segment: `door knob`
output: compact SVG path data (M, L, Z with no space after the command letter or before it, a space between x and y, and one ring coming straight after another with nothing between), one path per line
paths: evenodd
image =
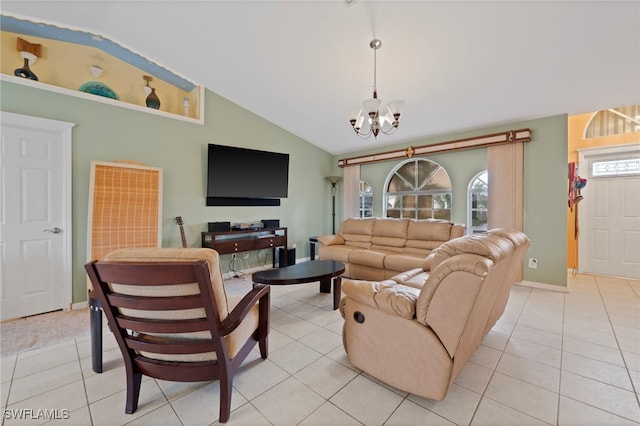
M62 229L58 227L54 227L53 229L44 229L43 233L44 232L50 232L56 234L61 233L62 231Z

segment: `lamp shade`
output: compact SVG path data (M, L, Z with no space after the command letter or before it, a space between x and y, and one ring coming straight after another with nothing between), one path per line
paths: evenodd
M400 100L394 100L396 101L389 102L388 105L389 111L395 116L397 113L398 115L402 114L404 108L405 102Z
M362 109L358 107L352 107L354 108L350 108L347 112L347 114L349 121L353 120L357 120L358 118L361 114Z
M381 103L381 100L376 98L369 98L363 102L363 106L368 115L374 115L376 114Z

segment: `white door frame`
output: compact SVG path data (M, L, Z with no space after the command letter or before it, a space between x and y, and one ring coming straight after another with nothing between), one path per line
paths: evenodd
M589 176L588 164L586 158L593 156L607 155L625 153L629 152L640 151L640 144L624 144L605 147L601 147L578 149L578 160L579 174L581 177L585 177ZM585 246L584 239L578 238L578 272L584 272L584 266L587 261L586 260L587 247ZM584 209L578 208L578 220L581 227L586 223L587 214Z
M62 208L62 226L64 231L61 235L62 243L62 250L61 257L62 261L61 270L64 292L62 298L67 306L66 309L71 309L72 305L72 222L72 129L76 123L65 122L8 112L0 111L0 125L9 127L42 130L48 130L59 134L62 145L62 162L61 166L62 182L61 204Z

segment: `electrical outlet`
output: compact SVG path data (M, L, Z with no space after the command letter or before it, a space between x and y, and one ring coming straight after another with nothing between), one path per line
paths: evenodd
M538 265L538 259L534 258L529 258L528 265L529 268L536 269Z
M235 262L236 258L236 253L233 253L232 256L232 261Z

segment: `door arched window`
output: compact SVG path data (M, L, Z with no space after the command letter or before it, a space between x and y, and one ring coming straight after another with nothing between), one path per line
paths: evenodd
M468 187L467 220L467 234L486 232L488 223L488 173L486 170L479 173L472 178Z
M359 200L359 216L362 218L369 217L373 217L373 192L372 188L368 182L364 181L360 181Z
M445 169L433 161L422 159L410 159L397 165L388 176L385 184L384 205L384 213L385 217L402 218L429 219L438 219L451 220L451 210L452 200L451 181Z

